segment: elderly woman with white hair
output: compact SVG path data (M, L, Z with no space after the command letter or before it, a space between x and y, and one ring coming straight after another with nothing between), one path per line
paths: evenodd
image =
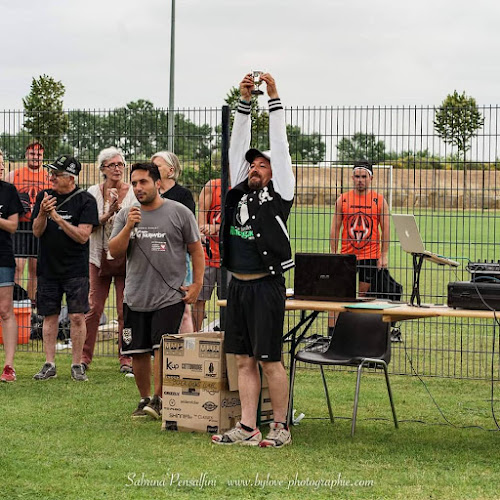
M152 156L151 160L158 168L161 176L160 193L161 197L179 202L191 210L195 216L195 203L191 192L186 188L178 184L177 181L181 172L181 166L178 158L174 153L167 151L161 151L156 153ZM180 333L188 333L194 331L190 306L186 303L186 309L181 324ZM186 254L186 263L187 271L185 285L192 284L192 278L189 254Z
M108 250L108 242L113 225L114 216L122 208L130 206L136 202L132 186L123 181L124 171L126 164L122 151L112 146L101 151L98 156L97 162L104 178L104 182L90 187L87 191L96 198L99 216L99 226L95 228L90 237L90 261L89 265L90 285L89 301L91 309L86 315L87 334L82 357L82 363L86 370L92 361L99 323L108 297L111 283L114 279L115 294L119 333L118 337L120 368L120 373L133 373L131 357L121 355L121 346L123 326L123 298L125 283L125 259L121 262L114 261Z
M158 167L161 176L160 195L164 198L170 199L181 203L191 210L195 215L195 203L192 194L190 190L178 184L177 181L181 172L181 166L178 158L174 153L167 151L156 152L152 157L150 161Z

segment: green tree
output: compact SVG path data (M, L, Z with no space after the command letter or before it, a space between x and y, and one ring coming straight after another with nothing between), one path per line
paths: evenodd
M470 147L470 139L477 135L478 130L484 125L484 118L478 109L475 99L471 97L466 96L465 92L459 95L455 89L453 94L448 95L436 112L435 119L433 123L436 131L443 141L457 147L459 154L465 162L466 154Z
M326 151L326 144L323 142L322 137L319 133L304 134L298 126L287 125L287 134L289 143L290 153L293 161L298 162L309 162L316 164L321 161L324 160Z
M38 78L33 78L31 84L30 93L23 99L23 103L25 114L24 127L33 138L41 141L44 145L46 154L49 158L55 156L61 145L61 140L66 132L68 127L68 117L63 110L63 99L65 92L65 88L61 81L57 81L51 77L44 74Z
M383 141L377 139L374 134L367 134L360 132L356 132L351 138L343 137L339 142L337 146L338 153L338 157L341 162L368 161L372 163L377 163L382 161L386 158L385 145Z
M462 164L464 172L463 183L464 187L463 208L467 208L467 200L469 195L468 188L466 153L471 148L470 139L477 135L478 130L484 125L484 118L481 114L474 98L466 96L465 92L459 95L455 89L453 94L448 95L436 112L434 124L437 133L445 143L451 144L457 147L458 151L458 159L464 160Z
M15 134L10 134L6 132L0 134L0 148L4 153L4 158L13 161L24 160L25 149L28 144L33 138L23 127L21 130Z
M71 148L81 161L91 162L95 160L100 150L112 144L105 142L104 134L105 126L105 118L99 111L76 110L69 112L68 137L68 142Z
M71 112L69 118L69 130L68 139L70 143L80 155L93 161L101 149L112 145L121 148L129 160L138 159L147 159L158 151L167 149L168 139L168 111L156 108L151 101L140 99L105 113L92 111L79 111ZM211 126L207 124L198 125L181 113L177 113L174 120L175 128L175 153L181 158L193 160L205 160L210 157L212 149L213 135Z
M155 108L151 101L143 99L130 102L124 107L114 109L105 117L103 125L103 136L107 142L123 149L128 157L146 159L157 151L166 148L167 140L167 129L168 117L165 110Z

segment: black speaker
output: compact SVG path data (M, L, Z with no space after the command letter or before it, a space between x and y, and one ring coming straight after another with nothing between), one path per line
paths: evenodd
M496 310L500 310L500 283L463 282L452 282L448 284L448 306L453 308L472 309L487 310L490 308ZM479 297L481 296L483 300Z

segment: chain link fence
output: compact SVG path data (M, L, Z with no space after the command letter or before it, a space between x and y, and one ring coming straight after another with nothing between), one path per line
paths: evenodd
M498 155L499 143L499 107L479 108L485 123L469 137L465 152L441 139L435 129L436 109L432 107L322 107L320 108L286 108L287 129L296 179L296 198L288 224L293 252L330 252L330 232L336 199L352 187L352 166L354 161L364 159L374 163L373 189L384 195L392 213L414 213L427 249L463 263L457 270L426 263L422 272L421 291L423 302L446 303L448 282L471 280L465 268L468 261L498 261L500 186ZM149 108L146 102L135 109L103 110L73 110L66 113L68 126L64 136L54 136L47 130L30 133L23 128L25 118L22 111L0 111L0 147L3 151L7 172L25 165L25 146L36 136L46 147L46 161L66 153L77 156L84 166L78 183L85 188L102 181L96 160L99 150L114 145L122 149L129 164L150 159L155 152L168 149L168 110ZM487 320L425 319L404 322L400 325L403 343L393 344L392 372L411 375L413 365L419 374L430 376L485 379L490 377L493 362L495 378L499 373L497 325ZM220 178L223 146L220 108L180 109L175 111L174 149L180 159L183 170L179 183L190 189L196 202L202 188L209 179ZM412 285L412 257L403 252L391 226L389 258L390 273L404 286L403 299L408 300ZM117 330L113 287L111 289L96 347L96 355L117 356ZM255 125L253 131L255 143L265 142L267 134L266 112L264 108L254 110ZM29 339L30 321L25 318L20 322L24 343L19 345L20 350L41 352L42 341ZM204 327L210 329L217 325L220 313L215 292L207 303ZM322 313L310 333L327 334L327 315ZM285 328L289 329L298 321L299 313L288 312ZM20 285L26 289L31 278L26 267ZM293 287L293 270L286 275L287 288Z

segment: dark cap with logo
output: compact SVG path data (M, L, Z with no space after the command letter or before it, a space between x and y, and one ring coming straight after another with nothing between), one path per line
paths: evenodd
M44 167L54 171L65 172L73 175L78 176L81 170L81 164L76 158L67 156L59 156L54 162L50 164L44 165Z
M251 164L257 157L263 157L270 161L271 161L271 151L261 151L257 149L253 148L247 151L245 155L245 160L246 158L247 162Z

